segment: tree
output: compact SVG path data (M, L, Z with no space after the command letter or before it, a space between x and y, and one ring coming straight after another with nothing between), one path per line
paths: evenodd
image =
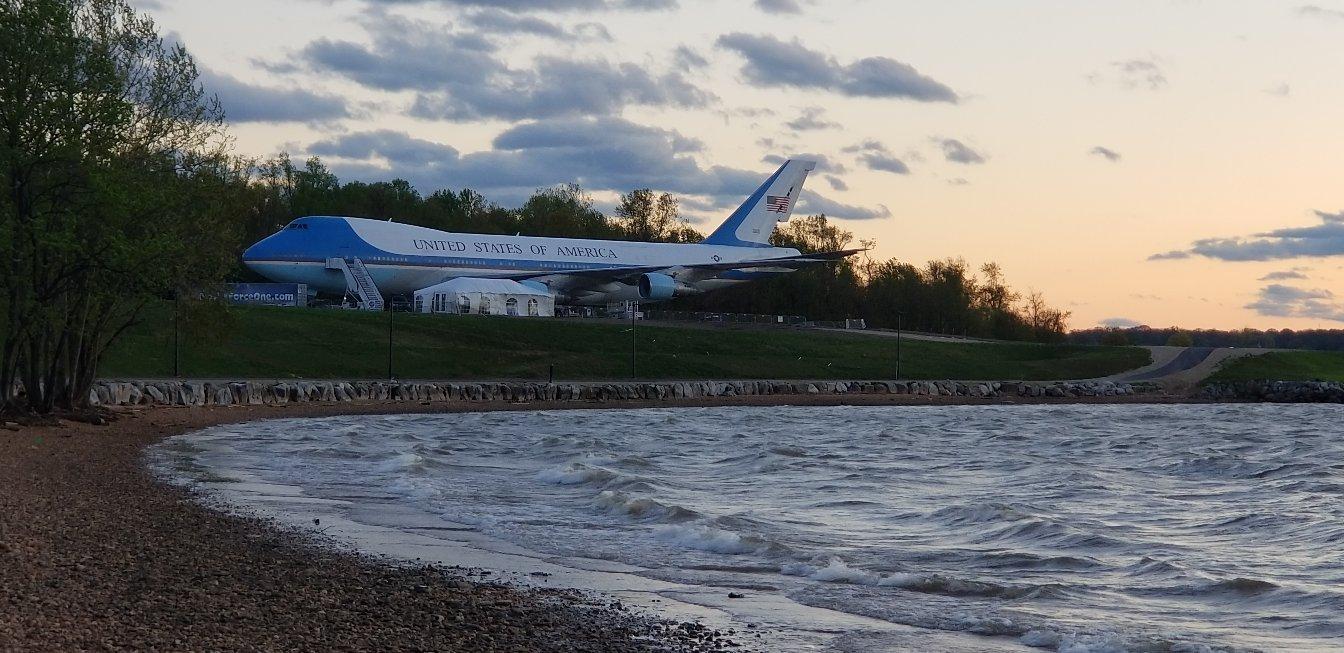
M85 404L102 355L119 334L132 324L147 300L220 279L231 268L237 240L237 212L245 209L249 170L228 156L220 104L200 87L195 63L182 45L164 45L151 19L137 14L122 0L0 0L0 172L8 188L0 208L0 289L5 322L0 329L0 393L6 407L42 412Z
M980 271L984 278L977 287L976 304L981 314L981 318L984 323L984 328L993 338L1010 339L1022 336L1023 324L1021 319L1014 310L1014 306L1020 299L1020 294L1013 291L1006 284L1001 267L996 263L990 262L982 265Z
M844 249L853 239L853 234L830 223L824 214L820 214L794 219L775 230L770 237L770 242L773 246L794 248L803 253L831 252Z
M1063 340L1067 329L1067 322L1072 313L1051 308L1047 305L1042 294L1037 291L1033 290L1028 294L1026 313L1026 319L1032 331L1034 340L1041 342L1051 342Z
M619 230L599 211L593 207L592 198L577 185L564 185L556 187L538 190L518 212L519 232L537 236L592 238L607 239L619 236Z
M657 195L650 189L637 189L622 195L615 212L618 217L623 219L626 235L630 240L652 242L680 242L682 238L693 232L679 212L679 203L675 196L668 193Z
M1186 331L1176 331L1170 335L1166 342L1166 346L1181 347L1191 347L1194 343L1192 335Z
M1130 344L1129 340L1124 331L1117 328L1112 328L1107 330L1102 336L1099 343L1103 346L1126 346Z

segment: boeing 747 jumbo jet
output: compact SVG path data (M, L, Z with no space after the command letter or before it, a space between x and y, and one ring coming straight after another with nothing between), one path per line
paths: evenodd
M242 257L247 266L273 281L307 284L313 290L355 293L369 305L382 307L382 295L406 294L459 276L515 280L551 292L561 304L595 305L628 300L658 301L787 273L809 265L838 260L862 250L850 250L804 255L795 249L772 247L768 240L777 222L787 222L814 161L788 160L701 244L676 244L450 233L416 226L361 218L313 216L296 219L280 231L248 248Z

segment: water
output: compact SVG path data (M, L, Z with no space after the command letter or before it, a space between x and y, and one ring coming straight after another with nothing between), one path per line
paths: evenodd
M356 417L272 421L213 429L171 440L154 454L163 468L195 480L243 479L288 485L358 522L360 515L424 514L549 561L597 569L605 564L653 581L722 594L730 590L828 610L805 613L813 621L843 614L870 618L833 627L798 625L828 637L788 640L800 648L882 649L881 623L915 627L893 632L891 642L956 633L972 641L1064 651L1344 650L1344 443L1340 407L1255 405L1107 406L1020 406L648 409ZM863 645L842 636L867 629ZM381 526L413 528L387 516Z

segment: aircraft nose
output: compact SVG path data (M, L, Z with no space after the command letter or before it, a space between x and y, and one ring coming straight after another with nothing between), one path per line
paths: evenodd
M247 248L242 255L242 262L251 268L255 262L274 259L278 251L280 243L277 241L283 232L279 232L261 240Z

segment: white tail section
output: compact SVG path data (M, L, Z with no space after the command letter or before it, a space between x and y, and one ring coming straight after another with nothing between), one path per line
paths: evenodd
M702 242L706 244L737 246L768 247L770 237L777 223L787 221L792 214L809 172L816 168L815 161L797 160L788 160L768 179L721 225Z

